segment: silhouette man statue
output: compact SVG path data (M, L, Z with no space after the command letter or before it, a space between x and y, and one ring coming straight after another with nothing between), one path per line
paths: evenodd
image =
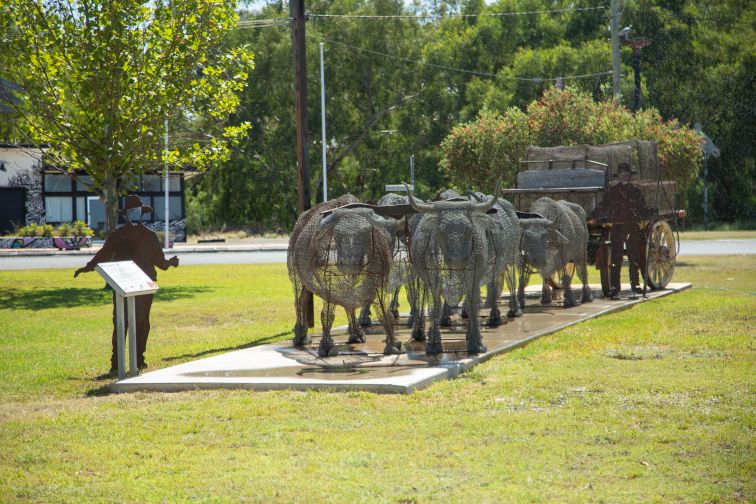
M142 224L141 219L144 214L152 212L152 207L144 206L138 196L130 195L125 198L124 207L118 212L126 217L127 223L109 234L103 246L87 264L74 272L74 279L81 273L93 271L96 265L103 262L126 261L130 260L139 266L150 279L157 280L156 267L166 271L170 266L178 267L179 261L176 255L166 260L157 234ZM137 363L139 370L147 367L144 355L150 328L149 316L154 294L143 294L135 297L137 356ZM113 324L111 366L111 374L117 371L116 295L113 291Z
M620 300L621 283L620 279L623 257L626 252L629 262L629 273L632 295L641 292L639 269L645 269L645 240L643 231L639 225L646 212L646 206L642 190L631 182L632 178L638 173L628 163L623 162L618 165L616 180L610 184L603 201L612 203L608 209L608 217L613 224L610 231L611 253L610 287L610 300Z

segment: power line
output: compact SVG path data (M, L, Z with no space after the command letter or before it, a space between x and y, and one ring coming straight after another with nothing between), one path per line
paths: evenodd
M490 73L457 68L405 58L355 46L348 44L319 37L320 41L352 49L370 54L413 64L444 70L484 77L525 82L532 82L537 83L547 81L556 81L557 79L570 80L602 76L612 74L612 71L601 72L568 76L548 77L513 77Z
M430 14L408 15L361 15L339 14L326 14L308 13L307 16L314 18L335 18L358 19L375 19L379 20L392 19L432 19L455 18L492 17L524 16L529 15L559 13L600 10L608 10L607 6L599 6L597 7L576 7L560 9L554 9L527 11L491 13L467 14Z
M290 26L291 18L272 18L270 19L254 19L240 20L237 25L237 28L260 28L276 26Z

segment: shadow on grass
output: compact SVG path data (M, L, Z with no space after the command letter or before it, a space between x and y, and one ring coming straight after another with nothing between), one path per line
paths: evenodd
M90 306L112 305L112 295L110 289L72 288L48 289L39 289L29 290L25 289L5 288L0 291L0 309L29 309L33 310ZM193 287L170 287L160 288L156 296L157 303L191 298L201 293L212 292L211 288L203 286L195 286Z
M260 339L235 346L210 349L192 354L185 354L169 357L163 359L164 362L171 362L177 360L188 358L197 358L216 353L235 351L258 346L278 341L284 336L291 333L293 331L285 331L276 334L264 337Z

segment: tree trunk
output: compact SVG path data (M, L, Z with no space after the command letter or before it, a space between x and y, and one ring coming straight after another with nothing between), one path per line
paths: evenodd
M107 175L103 184L103 195L105 207L105 215L106 219L105 224L105 230L108 235L114 231L118 224L118 192L115 178L111 175Z

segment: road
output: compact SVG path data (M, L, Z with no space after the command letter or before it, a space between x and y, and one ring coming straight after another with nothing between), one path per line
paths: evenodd
M232 251L230 252L190 252L177 254L182 265L241 264L285 263L286 259L286 251ZM8 256L0 257L0 270L38 269L49 268L61 268L74 270L84 265L92 257L88 255L45 255L43 256ZM687 241L681 242L680 256L692 256L699 255L714 256L756 254L756 238L746 240L713 240ZM167 256L173 255L168 251Z

